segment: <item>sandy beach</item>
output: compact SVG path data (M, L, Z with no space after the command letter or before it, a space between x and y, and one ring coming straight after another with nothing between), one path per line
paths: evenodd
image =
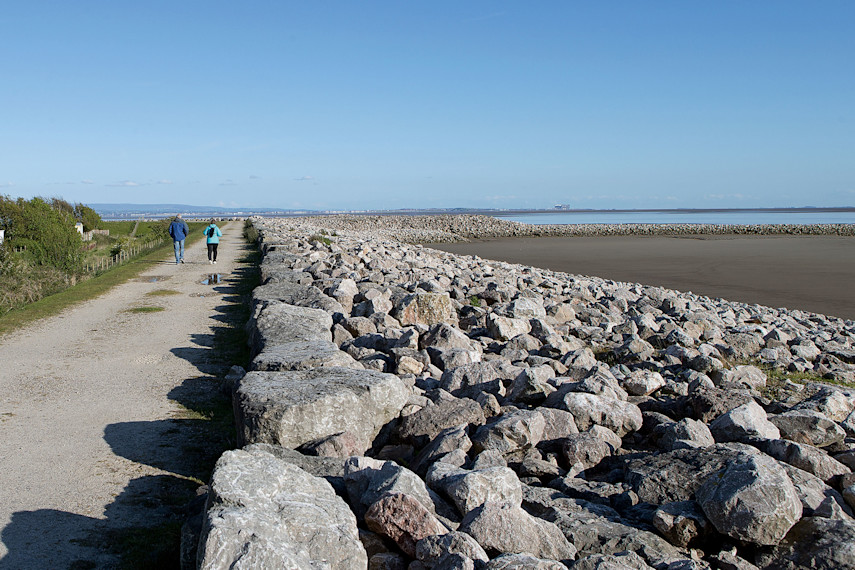
M734 236L656 236L509 238L447 244L429 244L434 248L457 254L475 255L488 259L517 263L571 273L658 286L741 302L809 311L855 320L855 238L835 236Z

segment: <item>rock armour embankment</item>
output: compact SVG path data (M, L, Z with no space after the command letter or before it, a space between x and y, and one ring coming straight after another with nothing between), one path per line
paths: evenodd
M741 304L663 289L456 256L399 241L406 219L387 220L392 228L331 226L327 220L255 220L264 255L250 329L254 357L250 372L235 375L234 403L242 449L225 453L214 470L196 558L200 568L263 567L328 568L544 568L855 568L855 474L855 389L818 382L796 383L768 376L773 371L789 370L850 383L855 379L855 323L822 315ZM472 220L412 218L417 233L434 223L442 231L471 224ZM333 235L328 244L314 236L322 230Z
M286 218L281 221L289 228L302 231L335 233L351 237L365 236L367 231L376 238L391 239L408 243L444 243L507 237L567 237L641 235L651 236L666 235L855 235L855 227L851 224L772 224L758 225L694 224L585 224L563 225L531 225L484 215L425 215L419 216L337 215Z

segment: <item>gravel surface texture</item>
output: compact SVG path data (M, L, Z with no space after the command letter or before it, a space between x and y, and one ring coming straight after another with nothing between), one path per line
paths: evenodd
M119 286L99 298L84 303L0 339L0 545L0 568L110 568L117 562L109 550L110 536L121 529L159 525L175 517L182 505L166 505L164 501L178 493L191 493L200 476L195 446L199 446L200 420L187 417L186 408L209 396L223 367L212 362L211 344L238 257L244 246L239 223L224 228L218 265L208 265L204 240L188 248L185 264L176 265L171 255L134 280ZM164 307L164 311L147 313L128 312L142 306ZM211 274L220 274L221 284L201 283ZM171 290L177 294L148 296L154 290Z

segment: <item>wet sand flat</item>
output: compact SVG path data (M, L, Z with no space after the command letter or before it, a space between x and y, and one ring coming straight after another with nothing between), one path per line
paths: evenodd
M429 244L434 248L457 254L478 256L482 258L522 264L580 275L595 276L613 280L651 285L734 301L815 312L855 320L855 238L832 236L735 236L655 236L528 238L510 238L454 244Z

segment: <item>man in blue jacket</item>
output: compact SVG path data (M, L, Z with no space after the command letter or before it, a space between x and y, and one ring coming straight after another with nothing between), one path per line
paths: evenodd
M182 219L180 212L170 225L168 232L174 243L174 248L176 264L184 263L184 243L186 238L189 234L189 227Z

